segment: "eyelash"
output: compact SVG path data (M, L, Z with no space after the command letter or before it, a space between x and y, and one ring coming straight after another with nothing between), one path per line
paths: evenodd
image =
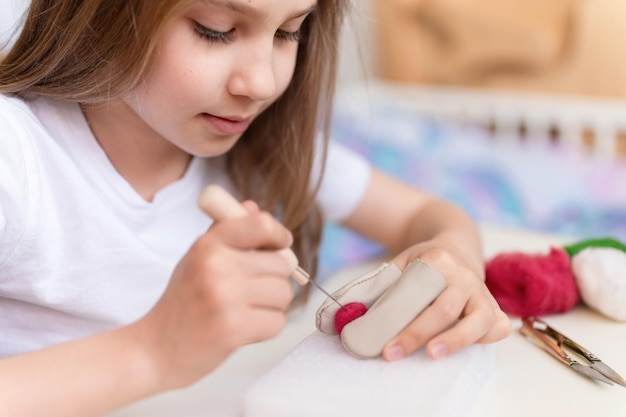
M292 42L296 42L300 43L303 39L302 32L299 28L297 31L291 32L286 31L282 30L278 29L280 30L277 30L276 35L278 37L282 40Z
M212 30L205 27L198 23L194 23L195 30L198 35L207 40L211 43L222 43L227 44L233 41L234 29L227 32L221 32Z
M195 22L195 30L198 35L212 43L219 43L228 44L234 40L234 28L227 32L220 32L209 29ZM302 34L300 29L294 32L290 32L279 29L277 30L275 35L279 40L291 42L302 42Z

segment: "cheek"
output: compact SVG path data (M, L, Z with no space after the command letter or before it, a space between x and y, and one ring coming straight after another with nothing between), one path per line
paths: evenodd
M172 64L179 61L171 61L155 59L153 70L149 72L127 100L128 105L132 108L140 119L154 130L164 135L172 133L177 123L189 113L192 97L189 93L192 91L190 71L182 66Z
M190 104L204 87L202 83L207 77L205 70L209 68L203 60L204 55L198 47L202 45L195 35L191 33L185 25L178 25L168 31L159 46L157 54L154 59L151 72L146 77L142 89L145 97L151 98L164 107L185 108Z
M156 70L148 76L138 92L138 97L145 109L148 109L158 117L170 118L182 113L185 113L202 105L204 95L200 93L207 88L204 75L190 59L184 59L170 55L170 59L157 62Z
M289 51L288 53L282 53L278 55L276 68L275 72L276 76L276 86L280 96L287 88L292 80L295 69L296 59L297 47L293 47L293 51Z

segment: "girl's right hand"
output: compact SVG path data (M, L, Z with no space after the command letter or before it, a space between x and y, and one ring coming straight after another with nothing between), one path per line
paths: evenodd
M211 371L240 346L274 337L282 330L286 322L285 312L294 295L289 277L297 266L277 252L292 245L292 234L267 212L260 212L255 203L247 202L243 205L250 215L214 223L208 231L196 241L174 270L171 280L162 297L148 314L135 324L144 338L158 378L165 388L178 388L193 383Z

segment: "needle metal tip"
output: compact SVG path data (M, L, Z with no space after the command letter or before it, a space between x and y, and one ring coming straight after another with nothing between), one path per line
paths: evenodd
M305 270L298 266L292 275L293 275L294 279L301 284L308 282L312 284L322 292L329 298L331 299L343 309L346 307L339 302L338 302L336 298L334 297L322 287L315 281L311 279L309 274Z

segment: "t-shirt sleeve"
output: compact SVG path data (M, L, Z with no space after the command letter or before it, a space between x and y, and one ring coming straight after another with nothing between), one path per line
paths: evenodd
M350 150L344 146L331 140L329 144L324 172L317 197L317 201L323 213L325 220L332 222L340 222L346 219L354 212L364 196L370 179L372 168L370 163L362 156ZM319 159L315 165L313 178L318 178L321 165Z

